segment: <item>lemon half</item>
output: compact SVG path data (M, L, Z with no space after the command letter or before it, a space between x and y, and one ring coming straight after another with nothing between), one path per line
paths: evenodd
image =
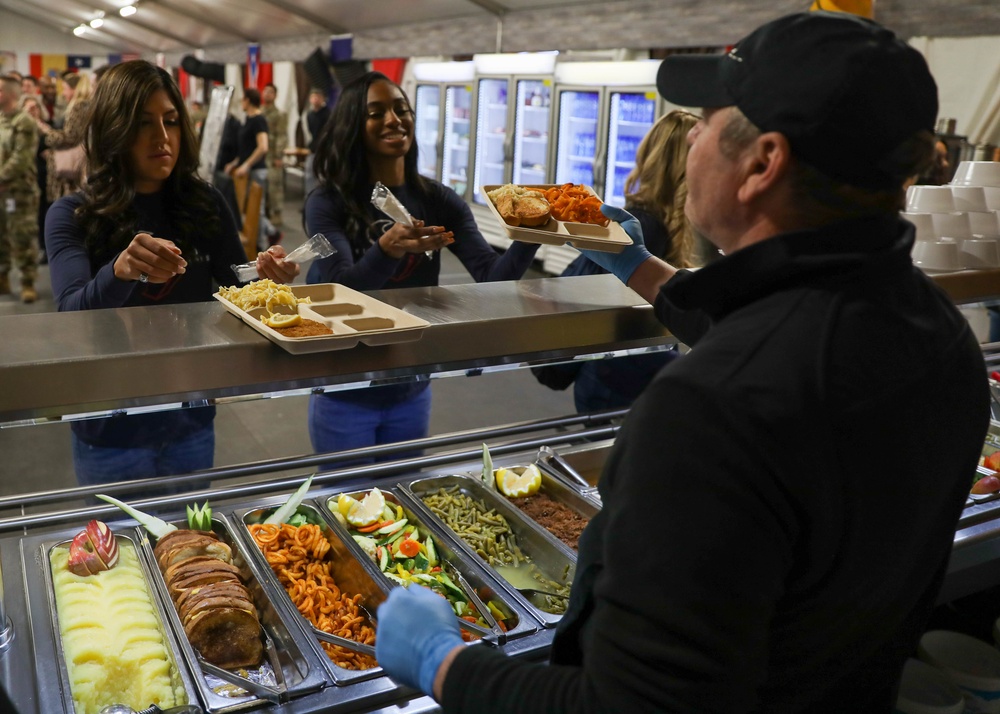
M262 322L269 327L274 328L285 328L297 325L301 323L302 319L299 314L271 314L261 317Z
M496 470L495 477L498 488L506 497L523 497L531 495L537 492L541 485L541 474L536 465L532 464L525 467L500 468Z
M385 504L385 498L378 488L373 488L361 501L353 500L348 509L345 517L349 524L356 527L365 527L377 522L381 518ZM340 502L338 502L338 511L341 507Z

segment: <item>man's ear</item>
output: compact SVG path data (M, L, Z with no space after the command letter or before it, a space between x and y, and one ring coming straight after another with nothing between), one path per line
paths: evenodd
M744 203L752 203L775 188L786 176L792 161L791 149L786 137L778 132L767 132L760 135L751 146L745 151L741 161L741 167L743 171L743 180L738 191L738 199Z

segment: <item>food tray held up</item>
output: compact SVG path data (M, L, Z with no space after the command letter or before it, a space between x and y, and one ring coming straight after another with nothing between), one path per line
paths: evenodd
M297 299L310 298L310 303L301 303L297 306L281 305L275 311L287 314L298 313L303 318L322 323L332 330L333 334L299 337L288 337L263 323L260 318L268 313L264 307L243 310L217 293L213 296L231 313L291 354L305 354L353 348L359 343L373 346L418 340L429 323L424 320L375 299L363 293L335 283L289 286Z
M632 240L619 224L613 221L606 226L601 226L593 224L566 222L552 218L543 226L535 227L511 226L504 221L492 200L488 200L487 204L495 217L505 229L510 239L524 242L554 245L569 244L576 248L615 253L620 252L626 247L632 244ZM542 192L562 184L518 184L525 188ZM483 185L482 192L487 193L501 187L498 185ZM593 188L585 187L590 193L594 194Z

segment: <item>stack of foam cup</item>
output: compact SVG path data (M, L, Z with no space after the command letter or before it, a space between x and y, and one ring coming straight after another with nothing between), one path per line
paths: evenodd
M968 161L960 164L952 183L944 186L912 186L908 189L906 210L902 216L916 225L917 233L913 253L914 263L928 272L946 272L964 269L990 269L1000 267L1000 162Z
M965 634L941 630L925 632L919 643L918 652L920 660L942 671L947 679L959 690L965 702L965 713L1000 714L1000 652L986 643Z

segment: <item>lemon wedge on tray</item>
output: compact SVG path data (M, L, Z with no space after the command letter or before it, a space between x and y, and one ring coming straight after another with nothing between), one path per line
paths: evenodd
M361 501L348 497L354 503L338 501L338 511L347 506L345 517L349 524L356 527L363 527L371 525L380 520L385 506L385 499L382 493L377 488L373 488Z
M303 318L298 314L284 314L279 313L275 314L271 314L261 317L262 322L267 326L273 328L282 328L291 327L300 324Z
M500 468L495 471L495 477L498 489L507 497L524 497L537 493L541 485L541 474L536 465L532 464L525 467Z

